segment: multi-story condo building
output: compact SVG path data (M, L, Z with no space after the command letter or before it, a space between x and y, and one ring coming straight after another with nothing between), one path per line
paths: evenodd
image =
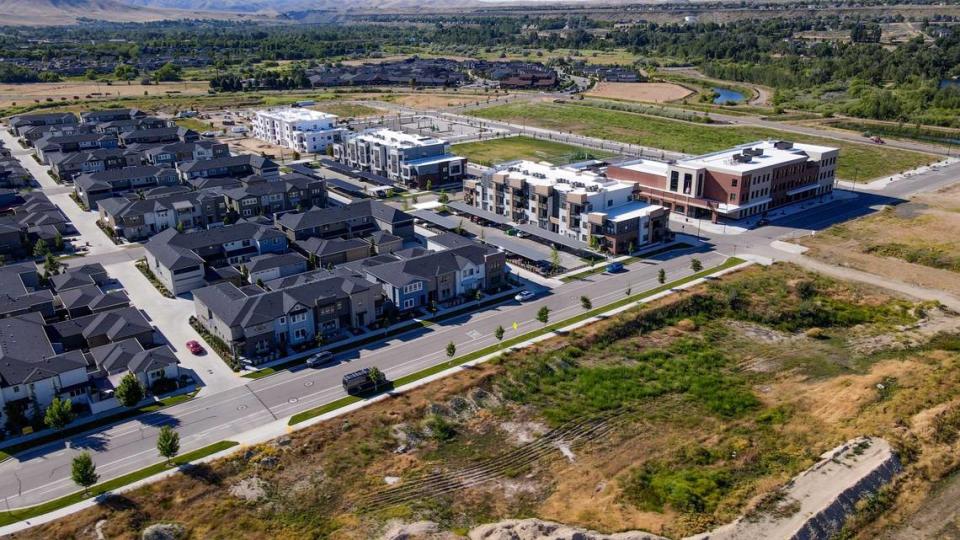
M295 173L289 173L270 180L257 176L246 177L235 187L223 187L221 192L229 211L244 218L260 215L269 216L298 209L305 210L315 207L325 207L327 199L326 183L323 178Z
M180 233L174 229L167 229L153 236L145 245L147 263L150 269L164 286L174 294L181 294L206 285L205 278L206 269L249 262L251 257L268 253L283 253L287 251L287 238L277 230L263 225L244 221L236 224L208 230Z
M414 135L387 129L373 129L347 137L343 142L334 145L334 157L340 162L355 168L383 176L391 180L415 187L423 187L429 182L435 186L462 180L465 173L467 159L451 154L449 142L429 136Z
M206 329L229 345L232 351L256 363L267 357L289 353L288 346L309 346L316 343L316 336L331 336L348 329L364 327L376 320L382 293L381 287L359 276L343 272L333 273L321 271L309 274L310 279L305 279L279 290L267 291L253 285L241 287L226 282L193 291L197 319Z
M667 162L642 159L609 167L606 173L609 178L634 184L638 199L667 207L674 212L697 218L710 218L715 221L721 217L735 220L754 215L761 215L774 208L827 194L832 192L839 151L835 148L784 141L762 141L743 145L727 150L680 160Z
M98 201L126 193L149 189L160 186L172 186L178 183L177 173L172 169L150 165L113 169L80 175L75 179L75 191L78 197L92 210L96 209Z
M156 188L145 193L143 199L134 193L123 197L112 197L98 202L100 224L114 231L117 237L133 241L142 240L169 228L189 230L196 228L202 229L223 223L227 210L223 197L218 193L207 191L191 191L183 186L178 186L173 193L153 194L158 191L165 191L171 188Z
M257 111L253 121L253 133L256 138L303 153L316 153L325 152L328 146L340 142L345 129L337 126L338 116L304 108L283 107L279 108Z
M526 161L519 161L502 165L492 169L480 179L464 181L465 203L489 212L504 216L516 224L529 224L544 231L589 244L617 253L624 253L648 243L664 240L667 230L667 214L664 208L634 200L634 184L611 179L593 171L568 167L559 167Z

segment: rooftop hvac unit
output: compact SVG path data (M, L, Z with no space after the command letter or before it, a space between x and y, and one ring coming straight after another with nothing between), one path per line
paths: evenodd
M778 141L774 143L774 147L777 149L782 150L788 150L793 148L793 143L788 141Z
M734 162L741 163L750 163L751 161L751 156L741 154L737 153L739 154L734 154L732 157Z

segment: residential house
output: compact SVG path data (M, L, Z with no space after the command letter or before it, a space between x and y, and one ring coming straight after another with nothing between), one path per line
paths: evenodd
M287 251L287 238L280 232L268 226L242 221L236 224L203 231L180 233L173 229L168 229L153 236L145 245L147 262L150 269L161 283L174 294L182 294L205 285L206 268L240 264L248 262L252 256L270 253L283 253Z
M377 231L384 231L406 240L414 240L414 216L376 200L362 200L340 207L316 208L302 212L284 214L276 218L277 227L291 240L302 240L312 237L327 239L340 237L347 238L368 236Z
M99 372L97 375L110 382L106 386L111 390L117 388L125 375L131 373L135 375L140 383L148 390L154 387L161 380L178 380L181 372L179 362L174 352L167 344L146 349L137 339L127 339L91 348L88 354Z
M173 126L175 127L167 127L144 129L138 129L133 131L123 132L119 135L120 142L125 146L133 144L150 144L165 143L188 142L195 142L199 140L199 134L192 130L185 128Z
M240 178L255 175L270 179L279 176L279 166L270 159L255 155L245 154L243 155L233 156L211 159L190 161L178 163L176 166L181 178L185 182L200 178L221 178L225 177Z
M357 275L324 273L313 280L274 291L265 291L258 287L250 285L240 288L232 284L224 283L194 291L195 312L198 320L210 333L226 342L236 354L250 359L255 363L266 357L284 355L290 346L308 346L316 342L316 335L334 338L343 330L363 327L375 321L382 292L380 286Z
M246 269L248 283L256 284L305 272L308 270L308 260L298 253L289 252L287 253L271 253L252 257L242 266Z
M116 236L132 241L142 240L169 228L200 229L222 224L228 212L222 196L218 193L207 191L182 191L182 186L155 188L144 193L144 199L132 194L100 200L98 206L101 225L113 230ZM177 190L165 195L156 194L157 190Z
M48 289L41 287L39 274L36 265L28 262L0 267L0 318L4 318L22 315L29 313L37 313L46 318L55 316L55 298L52 292Z
M117 148L120 144L115 134L81 133L68 135L48 135L36 141L35 146L38 158L45 164L49 165L63 158L61 154L104 148Z
M144 190L159 186L172 186L178 184L179 180L176 172L168 168L151 165L144 165L119 169L115 169L80 175L75 179L75 190L78 197L92 210L97 209L98 201L126 193Z
M72 181L77 175L136 166L141 165L141 157L139 153L119 148L101 148L97 149L57 155L51 166L53 171L60 180L67 181Z
M315 237L296 241L296 246L310 257L318 267L327 268L346 263L363 259L371 256L371 246L368 240L357 238L336 238L326 239Z
M11 117L8 121L8 125L14 134L21 137L21 131L29 127L40 126L75 124L79 123L76 115L70 112L64 112L60 113L48 113L26 114L18 115Z
M203 140L202 141L169 143L147 150L143 153L145 161L152 165L174 167L179 163L189 161L215 159L229 156L228 144L213 141Z
M298 209L305 210L315 206L322 207L326 206L327 200L326 182L322 178L293 173L270 179L259 176L251 176L244 179L235 187L228 187L221 190L228 209L238 216L246 218L258 215L270 216Z
M100 312L52 323L47 328L50 339L59 349L67 351L81 349L88 350L105 344L118 342L127 339L136 339L146 348L154 346L157 340L154 328L139 309L129 306Z
M80 118L83 124L97 124L116 121L137 119L147 117L146 113L136 108L110 108L101 110L88 111L80 113Z

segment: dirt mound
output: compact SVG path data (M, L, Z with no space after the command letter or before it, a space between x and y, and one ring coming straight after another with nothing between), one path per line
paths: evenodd
M586 530L557 523L533 519L524 520L506 520L501 522L479 526L470 531L468 536L472 540L666 540L662 537L641 531L620 533L609 535Z

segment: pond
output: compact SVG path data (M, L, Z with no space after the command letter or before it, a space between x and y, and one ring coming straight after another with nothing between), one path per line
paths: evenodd
M742 93L726 88L715 87L711 89L718 95L713 102L715 104L725 104L729 102L742 103L746 98Z

